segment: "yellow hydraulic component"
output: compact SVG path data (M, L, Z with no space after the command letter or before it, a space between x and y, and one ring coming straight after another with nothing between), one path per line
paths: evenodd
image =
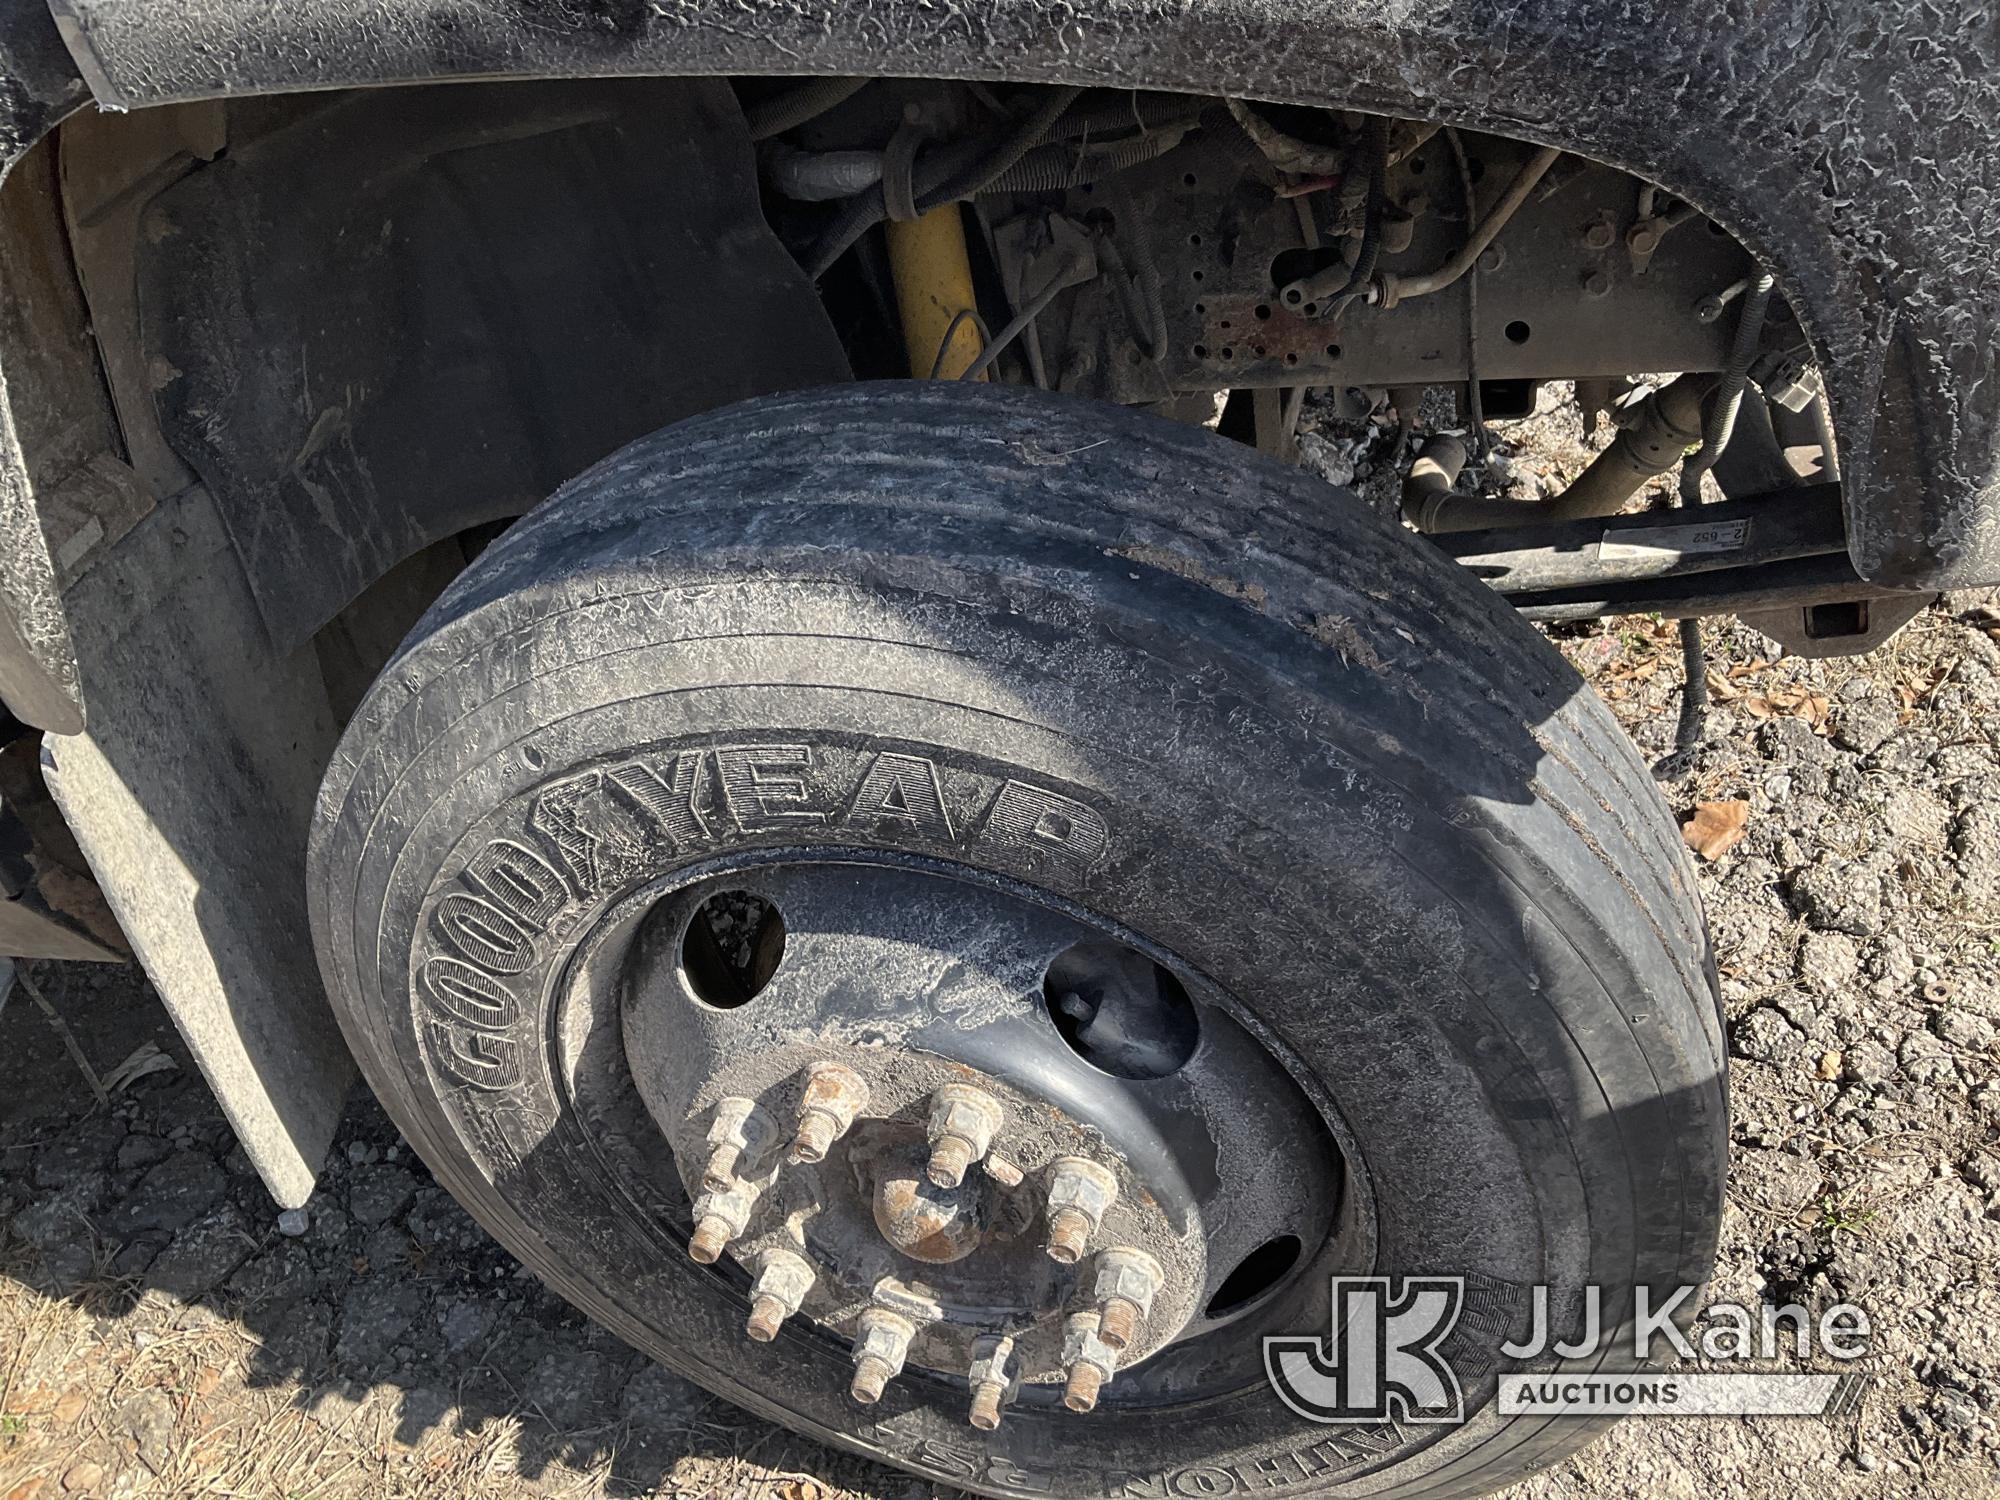
M979 357L984 345L971 313L976 305L960 207L949 203L909 221L891 221L887 226L887 243L912 376L929 378L935 365L938 378L954 379Z

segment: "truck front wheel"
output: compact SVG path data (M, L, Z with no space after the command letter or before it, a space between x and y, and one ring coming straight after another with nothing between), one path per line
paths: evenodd
M1608 1312L1705 1277L1716 1242L1725 1140L1721 1045L1706 943L1681 839L1616 724L1548 646L1483 587L1345 494L1196 428L1023 390L910 383L773 397L704 415L635 444L573 483L489 550L434 607L367 695L324 783L309 863L316 941L345 1030L376 1092L435 1173L504 1244L576 1304L688 1377L796 1429L977 1492L1203 1496L1258 1489L1436 1496L1484 1493L1567 1454L1595 1425L1496 1410L1501 1343L1528 1333L1536 1287L1566 1310L1596 1286ZM1456 1320L1437 1348L1461 1389L1458 1410L1331 1425L1267 1375L1265 1338L1328 1335L1334 1277L1421 1275L1460 1282Z

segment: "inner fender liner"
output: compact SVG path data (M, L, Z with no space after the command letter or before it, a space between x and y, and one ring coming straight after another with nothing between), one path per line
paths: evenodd
M226 154L167 188L142 219L137 270L142 323L163 431L213 493L277 647L300 643L405 556L468 527L525 512L572 475L639 435L699 410L746 396L846 379L849 367L815 294L761 218L749 139L731 90L720 82L630 80L349 93L285 106L236 105Z
M2000 299L2000 263L1988 250L1991 205L2000 200L2000 34L1974 5L1893 0L1778 0L1749 9L1721 0L1658 7L1547 0L1505 5L1479 0L1387 9L1353 0L1190 0L1186 5L980 1L929 7L910 0L823 0L782 6L699 0L667 7L630 0L214 0L195 7L110 0L51 0L102 101L120 108L194 97L448 77L727 73L973 76L1195 91L1422 116L1555 145L1643 174L1713 216L1777 271L1825 366L1842 444L1853 556L1861 576L1893 588L1941 588L2000 579L2000 385L1988 323Z

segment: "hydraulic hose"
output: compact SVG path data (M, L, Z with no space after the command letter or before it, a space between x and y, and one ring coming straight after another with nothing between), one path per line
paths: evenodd
M975 195L1019 161L1059 120L1083 90L1067 86L1050 90L1034 109L997 138L962 142L920 155L912 168L914 202L920 214ZM805 269L814 280L823 275L866 231L887 217L887 196L880 182L852 198L820 237L807 258Z
M958 379L968 381L980 379L1004 351L1021 335L1061 292L1090 278L1094 271L1088 256L1078 253L1058 266L1047 285L1030 298L1012 320L999 330L979 357L960 374Z
M1131 227L1129 241L1131 253L1130 266L1111 236L1101 238L1098 251L1116 282L1119 294L1145 357L1153 362L1165 357L1168 329L1163 297L1157 271L1142 229L1137 226L1136 216L1126 210L1120 221Z
M1746 291L1729 360L1717 386L1701 449L1683 464L1676 501L1685 508L1701 505L1700 479L1713 466L1730 441L1746 386L1749 367L1754 362L1761 340L1763 323L1775 285L1772 274L1759 271ZM1690 751L1700 741L1709 699L1700 620L1691 617L1680 621L1679 631L1683 660L1684 679L1675 739L1676 754Z
M796 201L813 202L845 200L880 183L883 169L882 151L849 149L814 153L797 150L776 141L767 145L762 154L770 185L779 195Z
M1486 430L1479 370L1478 274L1476 262L1468 274L1466 304L1467 376L1466 409L1470 430L1470 455L1475 461L1483 459L1489 446L1489 436ZM1447 127L1444 132L1456 168L1468 229L1477 222L1477 193L1467 154L1458 130Z
M1006 192L1053 192L1091 184L1157 158L1180 145L1188 127L1171 127L1126 140L1087 147L1058 142L1035 147L1015 164L979 189L979 195Z
M866 78L832 77L813 80L779 95L760 101L744 112L752 142L762 142L797 127L829 111L857 93L872 80Z
M1333 279L1343 271L1338 265L1286 287L1282 295L1287 306L1298 307L1308 303L1317 304L1321 316L1337 317L1349 298L1362 292L1374 279L1380 254L1389 156L1389 120L1376 115L1368 121L1366 143L1370 164L1363 232L1354 264L1336 284Z
M930 191L918 194L918 206L923 211L977 195L1022 159L1052 129L1084 90L1078 87L1055 88L994 145L992 150L965 168L950 175Z
M1774 289L1774 278L1769 272L1759 272L1746 290L1729 359L1718 382L1701 449L1683 464L1678 494L1682 505L1700 504L1700 477L1712 468L1731 438L1747 382L1748 372L1758 353L1766 314Z
M1456 283L1476 264L1477 260L1512 219L1532 191L1562 154L1555 148L1541 148L1522 166L1506 191L1451 259L1430 273L1407 277L1384 274L1374 291L1374 298L1385 310L1413 297L1431 294Z

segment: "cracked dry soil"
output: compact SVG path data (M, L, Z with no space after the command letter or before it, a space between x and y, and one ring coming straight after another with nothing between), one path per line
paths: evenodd
M305 1223L276 1214L153 995L135 970L45 965L31 971L102 1074L148 1039L177 1061L96 1106L41 1013L16 999L0 1030L0 1500L92 1495L452 1496L477 1495L924 1496L936 1487L787 1434L650 1365L539 1287L436 1186L373 1102L357 1094ZM1731 624L1710 632L1713 709L1701 747L1661 788L1684 818L1700 803L1744 804L1740 842L1699 864L1730 1019L1733 1171L1713 1299L1860 1303L1875 1329L1866 1400L1844 1419L1638 1419L1513 1493L1520 1498L2000 1494L2000 1086L1995 1070L2000 987L2000 593L1952 595L1873 657L1817 664L1779 656L1765 639ZM1632 618L1557 633L1557 642L1655 758L1667 750L1680 668L1672 626ZM1511 476L1564 468L1581 435L1564 429L1510 458ZM1340 450L1367 468L1364 441Z

